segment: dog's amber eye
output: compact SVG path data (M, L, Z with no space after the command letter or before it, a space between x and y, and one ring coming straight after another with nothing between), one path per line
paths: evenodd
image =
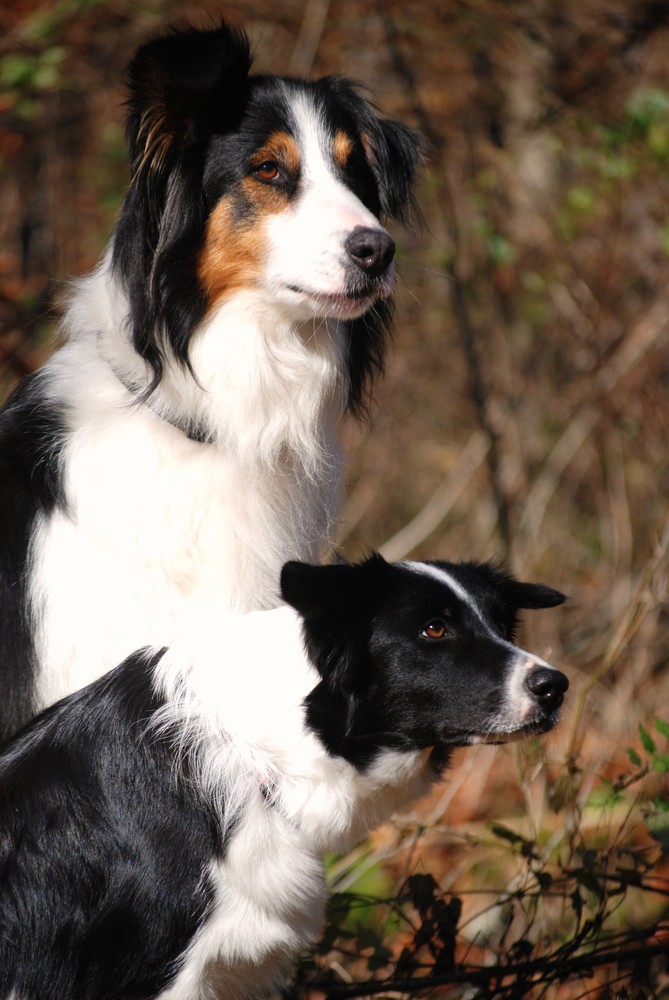
M441 619L436 619L429 622L420 632L421 637L429 639L442 639L449 635L449 629L445 622Z
M255 177L259 180L265 183L275 183L281 179L281 172L278 166L274 161L269 160L263 162L256 167L253 172Z

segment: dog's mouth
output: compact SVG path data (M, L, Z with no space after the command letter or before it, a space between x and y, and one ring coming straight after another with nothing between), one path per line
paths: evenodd
M502 745L521 741L531 736L541 735L550 731L557 724L560 714L556 711L529 721L517 728L507 729L478 731L474 730L455 733L444 743L444 747L483 745Z
M534 735L541 735L547 733L557 724L559 716L558 711L526 723L519 728L506 731L473 733L469 741L469 745L500 745L517 742Z
M347 288L339 292L326 292L309 288L295 284L290 284L286 286L291 293L310 300L313 304L315 313L334 318L350 319L360 317L371 308L376 301L387 298L390 294L392 286L392 278L388 275L359 287Z

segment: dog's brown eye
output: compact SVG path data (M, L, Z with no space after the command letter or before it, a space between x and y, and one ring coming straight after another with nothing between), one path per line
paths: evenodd
M441 619L435 619L427 624L421 631L420 636L429 639L443 639L449 634L449 630L445 622Z
M281 179L281 172L277 164L273 161L268 160L263 162L256 167L253 172L255 177L259 180L265 183L275 183Z

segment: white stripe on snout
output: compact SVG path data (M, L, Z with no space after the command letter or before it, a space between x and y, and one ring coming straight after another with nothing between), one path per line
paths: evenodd
M346 249L346 240L357 227L386 233L379 221L338 175L333 156L333 135L313 94L284 82L287 102L290 108L291 128L299 148L300 180L298 194L289 200L282 210L268 213L263 223L267 240L265 281L278 302L289 307L294 318L311 322L315 318L350 319L367 311L374 300L390 294L394 270L391 263L382 279L369 286L367 298L352 297L348 279L358 271Z
M524 650L514 647L516 654L506 685L506 689L501 714L509 723L512 729L524 724L536 712L537 704L535 700L525 687L525 682L530 672L535 669L541 667L552 669L548 663L541 658Z

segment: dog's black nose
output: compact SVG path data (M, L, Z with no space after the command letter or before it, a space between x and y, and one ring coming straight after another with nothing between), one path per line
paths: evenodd
M389 235L382 230L363 227L358 227L346 238L344 245L346 251L355 264L359 267L370 277L378 277L386 271L393 259L395 252L395 243Z
M527 676L525 683L528 689L542 708L548 710L558 709L562 703L564 695L569 685L567 677L559 671L548 667L537 667Z

